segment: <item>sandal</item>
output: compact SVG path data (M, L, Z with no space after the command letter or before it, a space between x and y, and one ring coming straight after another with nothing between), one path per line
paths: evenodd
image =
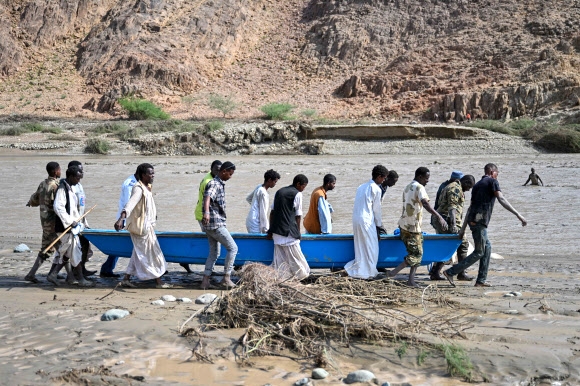
M136 288L136 285L132 283L128 280L124 280L119 283L121 285L119 286L130 288Z

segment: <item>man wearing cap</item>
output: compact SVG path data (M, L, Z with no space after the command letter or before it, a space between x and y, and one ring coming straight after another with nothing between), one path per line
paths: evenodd
M436 204L438 213L444 218L448 225L447 231L443 230L434 215L431 218L431 224L435 229L437 234L458 234L462 225L462 216L465 198L464 193L470 190L475 183L474 177L470 175L462 176L459 180L457 177L463 173L454 171L447 186L443 190L440 195L438 202ZM466 258L468 253L469 243L464 233L463 233L462 242L457 250L458 261L461 262ZM440 271L444 265L443 261L434 264L430 272L430 280L445 280L445 277L441 276ZM469 281L473 280L473 277L466 274L464 271L458 273L458 280Z
M225 182L231 178L236 168L232 162L227 161L222 164L216 177L209 181L206 186L203 196L203 214L201 222L202 226L202 230L206 233L209 244L209 255L206 261L203 280L201 286L202 290L210 288L210 276L212 272L219 253L218 245L222 244L227 251L227 253L224 264L224 277L221 283L228 287L234 287L235 285L231 280L231 275L238 248L226 227L226 217Z

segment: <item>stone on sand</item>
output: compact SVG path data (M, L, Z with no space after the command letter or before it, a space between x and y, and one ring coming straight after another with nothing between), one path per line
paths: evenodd
M374 374L371 372L367 370L358 370L348 374L346 378L344 379L344 383L349 384L358 383L371 382L376 378Z
M181 297L183 298L177 298L176 300L179 302L188 303L192 303L192 300L191 299L186 297Z
M311 385L310 380L310 379L305 377L297 381L292 385L297 386L306 386Z
M101 317L101 321L108 321L120 319L124 318L130 314L130 312L126 310L118 309L113 309L106 311Z
M325 369L321 368L317 368L312 371L312 378L315 379L323 379L327 377L328 377L329 374Z
M158 306L164 305L164 301L162 300L154 300L156 301L152 301L151 304L154 305L160 305Z
M217 297L217 295L209 293L201 295L197 299L196 297L195 303L198 304L209 304L214 301Z
M163 295L161 298L161 300L168 302L175 302L176 300L176 298L172 295Z
M14 252L16 253L20 253L29 252L31 251L29 247L25 244L19 244L14 248Z

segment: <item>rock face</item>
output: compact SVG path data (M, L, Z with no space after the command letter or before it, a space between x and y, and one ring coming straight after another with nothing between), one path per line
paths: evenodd
M266 102L260 96L267 93L269 98L297 99L316 108L332 108L336 116L365 115L386 117L404 114L437 114L448 119L462 120L465 115L499 118L540 113L545 109L565 107L567 103L580 103L577 86L580 82L580 9L576 1L458 0L290 0L282 2L267 0L224 0L202 1L169 0L11 0L0 3L0 78L15 80L9 87L14 96L0 101L5 113L34 111L34 103L18 104L23 83L45 92L53 92L39 78L41 73L59 78L67 76L50 70L63 60L78 79L75 91L87 95L86 99L67 102L67 90L61 90L49 101L61 96L63 107L55 106L54 111L79 111L82 105L87 110L103 113L114 111L116 97L126 95L126 90L137 90L147 97L178 105L180 96L191 93L224 92L240 95L254 112ZM0 93L7 93L0 82ZM356 108L359 101L366 109Z
M81 74L102 93L120 85L137 84L143 89L166 93L172 90L189 91L203 84L206 80L232 61L240 48L251 35L255 10L262 2L257 0L181 1L177 0L139 0L135 2L116 1L102 21L93 27L80 46L77 65Z

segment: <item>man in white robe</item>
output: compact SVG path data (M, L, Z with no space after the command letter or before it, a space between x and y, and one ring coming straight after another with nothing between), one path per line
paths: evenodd
M387 168L381 165L376 165L372 171L372 179L358 187L356 194L353 212L353 230L355 259L349 262L345 266L345 270L349 276L364 279L374 278L378 273L376 266L378 261L379 251L378 238L380 233L387 233L382 226L381 197L381 191L380 186L386 178L388 174Z
M133 243L133 251L123 279L121 285L127 287L136 287L129 279L132 275L141 280L155 279L157 288L173 288L171 284L163 283L161 279L166 270L166 262L157 239L154 228L156 221L156 208L151 191L151 185L154 180L154 167L146 163L138 166L136 174L138 178L138 182L133 187L130 199L125 206L114 226L117 231L123 229L126 220L127 227L131 234L131 239ZM137 219L137 213L143 216L141 228L137 234L131 226L132 222L140 223ZM144 208L142 202L144 197ZM140 211L144 209L144 214Z
M264 173L264 183L258 186L246 197L246 201L251 205L249 212L246 219L246 226L248 233L267 233L269 228L269 197L267 190L274 187L280 178L280 174L271 169Z
M47 278L48 281L58 286L57 273L64 267L68 273L67 284L78 284L81 286L91 286L93 283L85 279L82 273L82 254L81 245L78 234L83 225L78 223L80 216L78 208L78 199L72 187L80 182L82 178L82 172L78 166L70 166L66 172L66 179L61 181L57 190L53 206L54 211L57 216L55 228L56 232L60 235L69 227L71 227L70 231L66 232L61 238L57 246L53 266ZM75 276L73 273L73 267L79 278L79 281L75 280Z

